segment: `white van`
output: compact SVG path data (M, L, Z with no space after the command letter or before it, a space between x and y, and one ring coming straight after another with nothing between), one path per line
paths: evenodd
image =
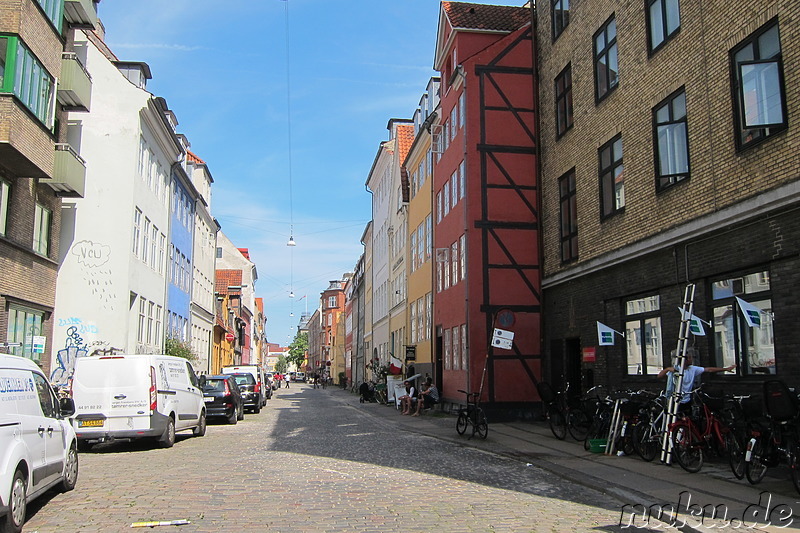
M195 436L204 436L206 429L206 415L203 393L191 364L185 359L171 356L142 354L82 357L76 359L71 389L75 405L74 426L80 450L87 450L95 443L118 439L156 438L164 448L173 446L176 432L192 430Z
M256 414L260 412L260 409L266 405L268 397L272 394L267 395L265 374L261 366L255 365L237 365L235 366L226 366L221 369L222 374L248 373L252 375L255 380L255 384L252 388L245 386L242 391L245 404L245 408L252 410Z
M74 402L70 399L59 399L39 367L32 360L0 353L0 532L20 532L24 523L27 504L55 485L60 485L61 490L68 491L75 487L78 474L78 457L76 436L67 418L74 413Z

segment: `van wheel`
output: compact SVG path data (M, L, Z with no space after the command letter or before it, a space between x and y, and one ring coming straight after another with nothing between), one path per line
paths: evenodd
M26 510L27 489L25 477L21 470L17 470L14 475L11 487L8 512L4 517L0 518L0 531L4 533L20 533L25 520Z
M72 490L75 488L78 476L78 453L77 446L73 444L70 448L67 454L63 480L60 487L63 492L67 492Z
M93 448L93 444L88 442L89 441L82 440L78 440L77 445L77 450L80 452L89 452Z
M204 410L200 415L200 419L197 427L195 427L193 431L193 435L197 437L201 437L205 435L206 431L206 415Z
M168 419L167 427L163 436L160 441L160 445L165 448L170 448L174 445L175 441L175 424L174 420L171 415Z

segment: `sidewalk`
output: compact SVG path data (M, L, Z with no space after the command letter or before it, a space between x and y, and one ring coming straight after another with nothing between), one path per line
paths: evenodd
M795 491L787 467L771 468L762 482L755 486L734 477L726 461L716 458L708 459L699 473L689 474L676 463L669 467L656 460L649 463L636 456L612 456L585 451L582 442L576 442L568 435L564 442L554 438L546 422L489 423L489 434L486 440L469 437L470 430L462 437L455 432L455 416L436 411L417 417L403 416L394 407L377 404L359 404L359 395L338 389L329 389L343 403L380 418L405 430L452 442L462 446L469 446L519 460L522 466L531 464L576 483L601 491L617 499L625 522L641 526L661 510L662 522L673 523L681 529L703 531L726 529L744 529L756 523L759 531L800 530L800 495Z

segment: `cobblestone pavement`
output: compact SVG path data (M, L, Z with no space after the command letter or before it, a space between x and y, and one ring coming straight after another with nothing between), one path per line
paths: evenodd
M342 391L317 389L301 384L277 391L260 415L249 414L235 426L210 424L205 438L181 436L173 449L162 449L147 443L113 443L96 446L91 452L81 454L78 487L68 494L51 493L30 506L25 532L130 531L132 522L189 519L190 525L155 528L191 532L243 531L352 531L367 532L440 530L449 532L550 531L619 531L620 502L608 495L568 481L526 463L468 446L398 429L388 408L378 417L374 410L355 408Z

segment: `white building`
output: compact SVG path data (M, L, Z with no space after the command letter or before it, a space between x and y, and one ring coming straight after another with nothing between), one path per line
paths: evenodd
M255 301L255 286L258 276L255 263L250 260L248 248L237 248L221 230L217 234L216 261L216 269L242 270L241 296L242 312L241 318L247 322L246 340L242 348L241 363L260 364L258 360L259 355L255 349L255 345L253 341L258 335L255 319L258 315L258 311Z
M162 350L166 301L167 239L169 232L169 176L172 165L181 162L184 156L181 144L170 124L163 99L156 99L145 87L151 77L149 67L143 63L119 61L94 32L76 33L76 49L93 80L92 113L70 115L69 126L71 132L80 133L81 152L87 161L85 198L64 200L62 211L60 267L56 295L53 360L68 366L68 359L79 354L107 350L117 350L130 353L155 353Z

